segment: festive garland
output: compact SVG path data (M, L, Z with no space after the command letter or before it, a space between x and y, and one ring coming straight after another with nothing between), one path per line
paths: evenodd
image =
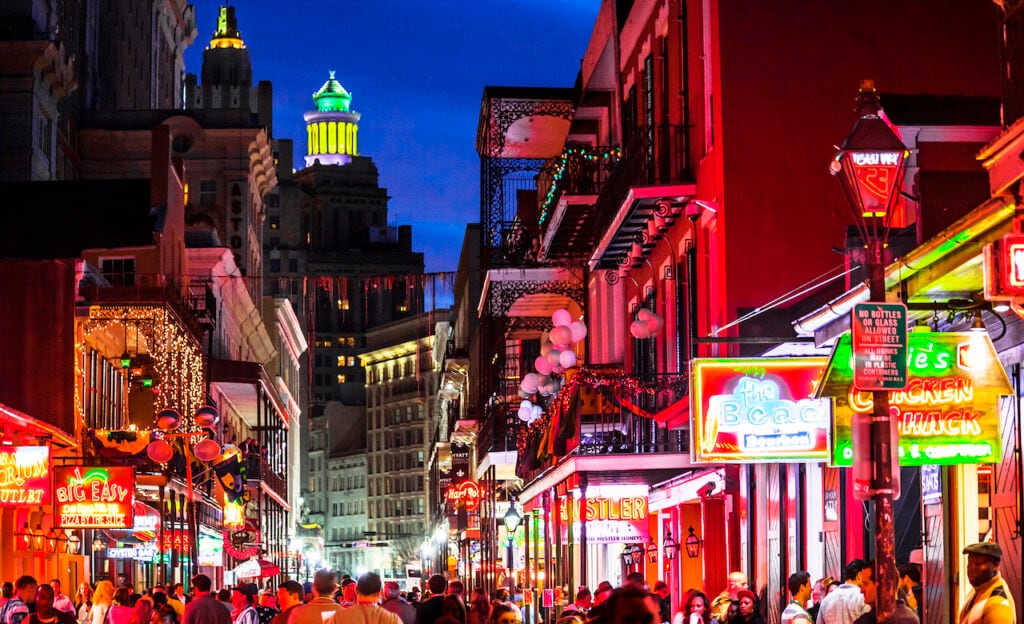
M678 390L689 382L685 376L673 377L662 377L652 381L645 381L624 373L621 369L595 369L580 365L569 382L563 386L544 411L543 415L528 426L521 428L517 437L517 446L519 457L523 456L530 440L549 429L554 414L566 414L571 407L573 397L580 384L593 388L606 388L615 394L629 393L635 396L641 394L652 396L665 391Z
M620 160L622 153L621 147L611 148L601 153L591 152L585 147L566 148L561 155L559 164L556 168L549 188L541 208L538 224L543 226L550 215L552 204L556 199L559 183L563 176L570 157L577 156L590 161L595 161L599 158Z

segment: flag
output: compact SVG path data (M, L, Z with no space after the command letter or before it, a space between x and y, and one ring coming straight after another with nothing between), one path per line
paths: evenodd
M220 484L225 493L227 500L240 504L247 502L247 494L245 478L242 473L242 466L238 460L237 454L231 453L212 466Z

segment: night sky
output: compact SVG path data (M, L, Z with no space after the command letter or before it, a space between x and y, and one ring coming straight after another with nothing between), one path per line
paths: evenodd
M274 92L274 136L295 141L295 167L302 167L306 137L303 113L313 108L311 96L327 79L329 69L353 96L352 109L361 113L359 151L373 158L380 172L380 182L389 192L391 224L413 224L415 250L424 252L427 272L455 270L466 223L479 221L479 159L473 148L483 88L489 85L571 87L575 81L601 0L380 0L283 2L279 0L245 0L234 2L239 29L252 58L253 81L271 80ZM186 52L186 71L200 75L202 54L215 28L219 0L196 0L198 38Z

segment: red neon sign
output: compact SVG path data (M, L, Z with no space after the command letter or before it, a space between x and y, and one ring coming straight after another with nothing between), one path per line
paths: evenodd
M648 515L647 497L635 497L616 498L598 497L588 497L582 511L584 515L581 519L581 500L573 500L573 519L589 522L608 520L620 520L629 521L646 519ZM568 520L566 503L563 498L560 507L560 512L563 520Z
M134 469L130 467L107 467L65 466L55 468L55 505L56 525L63 528L132 528L134 521Z
M446 499L456 507L460 502L464 504L467 511L474 511L478 508L483 493L477 483L470 481L465 482L449 487L446 494Z
M49 504L51 499L50 472L50 455L48 446L19 446L0 449L0 507Z

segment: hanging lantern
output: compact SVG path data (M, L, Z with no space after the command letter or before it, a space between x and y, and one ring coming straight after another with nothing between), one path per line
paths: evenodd
M154 462L162 464L166 463L172 459L174 453L173 449L169 443L162 439L158 439L151 442L146 448L147 456Z
M557 309L552 315L552 324L556 327L570 325L572 318L570 312L565 309ZM558 342L553 340L556 344Z
M195 457L204 462L208 462L213 460L219 456L221 451L220 444L211 438L207 438L195 444L193 450Z
M156 423L158 428L164 431L171 431L176 429L180 426L182 418L179 412L172 409L166 409L159 412L157 416Z
M194 416L194 420L197 425L201 427L211 427L219 421L219 412L216 407L208 406L203 406L197 410Z
M81 544L81 541L76 532L72 532L67 538L67 553L71 555L77 555L79 552Z

